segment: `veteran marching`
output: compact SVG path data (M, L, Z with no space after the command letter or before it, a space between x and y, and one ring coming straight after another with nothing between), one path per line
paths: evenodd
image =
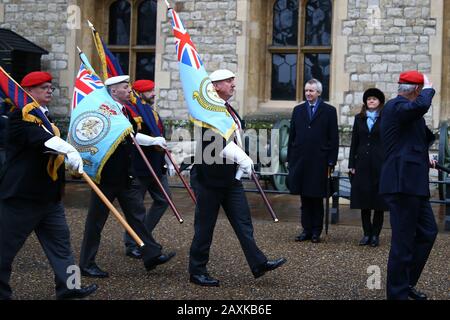
M115 281L111 271L96 263L103 231L111 210L124 228L123 238L125 255L142 264L146 272L162 271L161 277L170 277L165 264L183 255L188 259L185 281L203 287L220 287L220 282L207 268L219 211L222 208L237 238L256 287L260 285L259 278L269 273L274 277L287 270L285 252L272 253L279 258L269 259L256 242L250 208L241 179L247 177L254 182L261 197L275 223L278 219L256 176L253 159L245 152L243 141L245 122L232 105L236 89L237 73L220 67L209 75L195 46L177 13L168 7L175 42L176 56L189 119L201 132L194 164L190 172L194 193L183 177L168 148L164 123L156 108L154 79L133 79L122 71L119 61L109 50L90 23L101 66L101 75L97 74L80 49L80 68L75 80L67 141L63 140L52 118L51 100L56 84L49 72L36 71L26 74L18 84L4 69L0 68L0 96L3 101L0 114L0 301L15 298L10 282L14 260L28 238L34 232L53 270L56 299L81 299L96 293L97 284L81 286L80 277L73 279L71 269L88 278L110 278L101 281ZM423 119L430 108L435 91L428 76L414 70L399 73L398 96L385 102L385 94L377 88L366 88L362 99L364 103L354 122L349 168L352 181L351 207L361 210L364 236L358 244L379 247L384 211L389 210L392 233L387 269L386 299L404 299L426 300L428 295L416 288L436 238L437 228L429 198L429 169L437 167L435 161L429 159L428 149L435 138ZM289 245L307 246L306 240L320 250L324 218L324 197L327 205L330 195L330 176L338 162L339 138L337 110L322 99L323 83L312 77L304 80L305 101L293 108L287 151L289 170L287 182L291 194L300 195L300 221L302 230ZM152 235L169 206L179 222L184 222L173 201L168 178L177 174L195 205L192 241L188 252L181 253L179 248L165 249ZM77 266L70 240L70 232L62 202L66 170L72 175L83 177L92 189ZM147 192L153 201L149 209L145 207L144 201ZM119 204L124 218L112 204L116 199ZM371 210L375 210L374 221L371 223ZM328 231L327 215L324 229Z

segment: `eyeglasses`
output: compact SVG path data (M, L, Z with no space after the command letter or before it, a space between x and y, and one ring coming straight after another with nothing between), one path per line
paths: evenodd
M39 86L40 89L44 91L50 91L52 93L54 92L56 88L52 86L48 86L49 85L45 86Z

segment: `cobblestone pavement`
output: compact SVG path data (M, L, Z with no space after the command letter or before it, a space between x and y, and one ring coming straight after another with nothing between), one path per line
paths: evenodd
M193 234L193 214L194 206L184 190L174 189L174 201L184 217L185 223L179 224L169 208L153 234L166 251L176 250L177 255L174 259L150 272L146 272L141 262L125 256L121 228L113 217L109 218L104 230L97 262L100 267L111 274L107 279L82 278L83 284L97 283L100 289L88 299L160 299L164 300L183 299L187 300L210 299L249 299L253 300L268 299L296 300L321 299L385 299L386 268L390 237L387 220L381 236L381 246L376 248L357 246L362 232L356 212L342 212L340 224L330 226L329 236L323 235L323 241L319 244L293 242L299 231L298 220L298 198L287 195L269 195L275 210L279 215L281 223L272 223L258 195L249 193L248 198L254 214L255 236L258 244L270 259L286 256L288 263L257 280L253 278L237 240L224 214L220 214L216 228L208 266L210 274L221 281L220 288L204 288L189 283L187 270L189 249ZM53 275L46 258L34 235L28 239L15 261L11 281L15 299L54 299ZM450 232L440 232L418 286L429 294L432 299L450 299ZM67 187L66 212L71 232L73 251L78 259L89 195L84 184L72 184ZM379 266L381 273L381 289L371 289L367 287L369 266Z

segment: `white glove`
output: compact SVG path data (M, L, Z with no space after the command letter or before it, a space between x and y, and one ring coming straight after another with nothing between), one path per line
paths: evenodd
M433 84L432 83L426 75L424 73L423 77L424 75L424 85L423 89L433 88Z
M175 176L176 172L175 168L167 155L165 155L165 160L167 168L167 175L170 176Z
M236 174L235 179L240 180L242 173L246 173L246 174L250 175L253 169L253 162L251 158L239 147L233 142L230 142L222 151L220 155L225 158L230 160L238 164L239 168Z
M71 145L57 136L55 136L45 142L44 145L48 148L56 151L61 154L64 154L66 158L66 164L69 170L77 172L82 175L83 171L83 161L80 155L76 149Z
M152 137L144 134L138 133L137 133L135 137L139 145L146 146L158 145L159 146L165 149L167 148L167 143L164 137Z

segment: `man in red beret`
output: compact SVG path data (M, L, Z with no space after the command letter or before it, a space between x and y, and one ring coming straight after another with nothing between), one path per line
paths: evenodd
M34 231L38 238L54 271L56 296L59 299L83 298L97 290L96 285L80 288L79 279L72 283L73 274L76 267L70 243L70 234L61 200L64 177L64 156L68 168L79 173L83 173L83 162L77 150L59 137L59 130L45 121L44 114L40 118L29 112L38 108L43 112L47 111L46 105L51 101L53 89L51 81L53 76L46 72L32 72L24 77L21 84L40 106L26 106L22 109L17 109L10 114L6 143L7 157L3 172L0 175L0 211L2 212L0 220L0 299L12 299L12 290L9 284L13 260L30 234Z
M432 209L429 202L429 170L430 166L434 167L435 163L429 159L428 149L435 139L434 135L428 128L423 117L429 111L435 91L432 84L426 76L416 71L409 71L400 73L398 93L397 97L387 102L383 110L383 116L381 122L381 135L384 146L385 155L380 178L380 193L384 198L390 210L390 220L392 232L391 245L387 268L387 282L386 291L388 299L403 300L409 299L426 300L427 296L415 288L433 246L437 233L437 228Z
M155 98L155 91L154 89L155 85L153 81L151 80L136 80L133 85L133 89L138 93L141 98L142 99L152 107L154 106Z
M47 72L36 71L28 74L23 78L20 84L39 104L42 110L48 118L49 111L47 106L50 102L52 98L52 94L55 89L51 84L52 78L51 74Z
M133 155L133 165L134 173L137 177L142 187L140 191L143 199L148 191L153 200L153 204L142 218L151 234L170 204L167 200L157 184L156 184L141 156L135 148ZM142 149L168 195L171 196L167 175L171 176L175 174L175 170L170 160L166 157L163 149L153 146L142 146ZM151 80L136 80L132 87L141 99L145 102L144 106L149 108L154 117L159 130L162 137L164 137L164 126L160 117L154 108L155 98L154 82ZM126 233L125 236L126 254L131 257L140 258L138 246L132 238ZM140 133L147 135L156 135L144 122L141 125Z

